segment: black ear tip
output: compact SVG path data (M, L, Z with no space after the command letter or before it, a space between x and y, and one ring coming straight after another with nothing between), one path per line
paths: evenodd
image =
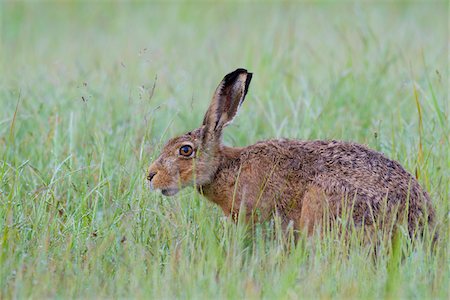
M225 83L226 84L231 83L235 81L239 75L244 73L246 74L250 74L252 73L248 73L247 69L239 68L234 71L226 75L223 80Z
M247 73L249 72L245 69L243 68L239 68L234 71L235 72L240 74L241 73Z
M254 73L247 73L247 76L245 84L244 97L247 93L248 91L248 88L250 84L253 74Z

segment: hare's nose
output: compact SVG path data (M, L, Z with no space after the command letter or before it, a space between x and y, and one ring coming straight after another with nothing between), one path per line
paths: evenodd
M156 174L156 172L150 172L147 177L148 180L151 181L152 181L152 180Z

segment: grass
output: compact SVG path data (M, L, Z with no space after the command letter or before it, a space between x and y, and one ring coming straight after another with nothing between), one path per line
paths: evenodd
M0 298L265 298L269 299L324 298L449 298L449 169L448 3L308 3L260 4L244 3L196 4L186 3L81 4L2 2L0 8ZM347 243L331 232L323 238L302 238L296 246L288 248L273 223L260 225L276 232L273 236L262 234L261 227L250 237L242 224L236 225L222 217L220 209L203 199L190 187L172 199L148 191L145 186L145 170L167 139L198 126L214 89L223 75L239 66L255 72L247 99L233 125L225 130L226 144L241 146L272 137L351 140L365 144L397 160L416 176L433 198L441 231L441 239L434 253L429 250L430 243L427 239L414 246L403 235L374 255L372 247L359 245L355 236Z

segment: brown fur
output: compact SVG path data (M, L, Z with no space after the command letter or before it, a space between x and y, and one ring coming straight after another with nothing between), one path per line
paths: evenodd
M293 223L295 229L302 229L311 234L318 225L322 224L325 214L331 220L339 218L345 213L349 213L356 226L379 227L388 226L389 221L397 221L406 219L411 234L426 223L434 224L434 210L428 194L422 189L416 179L398 163L387 158L382 154L355 143L332 141L268 140L243 148L226 147L220 143L222 130L234 117L245 96L251 77L245 70L239 69L226 76L217 89L201 127L182 136L170 140L166 145L160 157L151 165L149 170L151 185L168 195L172 195L185 186L194 185L207 198L221 207L225 215L235 218L244 207L247 220L264 221L276 214L281 218L283 226ZM177 152L181 145L192 145L195 154L190 158L181 157Z

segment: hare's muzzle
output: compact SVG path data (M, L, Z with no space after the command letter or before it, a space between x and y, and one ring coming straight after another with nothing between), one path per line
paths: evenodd
M173 196L178 193L179 189L175 188L170 188L166 189L162 189L161 192L164 196Z
M154 190L153 184L152 181L156 174L157 174L156 172L152 172L150 171L147 176L147 186L148 186L150 190Z
M156 174L156 172L149 172L148 177L147 175L147 180L151 182L154 177Z

